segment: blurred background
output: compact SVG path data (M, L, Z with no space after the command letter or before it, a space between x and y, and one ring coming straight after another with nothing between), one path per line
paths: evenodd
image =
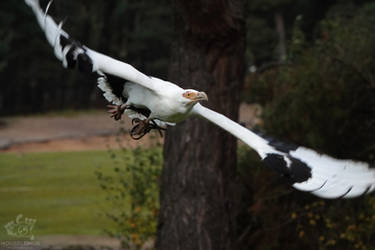
M152 249L159 210L159 179L163 162L162 155L163 138L155 133L135 143L127 133L130 126L129 121L113 122L105 112L106 103L96 85L96 80L78 72L64 69L54 55L30 10L23 1L3 0L0 4L0 220L0 248L19 239L29 239L35 248L51 245L78 245L105 246L117 249L122 245L126 249ZM375 163L375 1L343 0L246 0L246 75L241 99L240 122L284 140L316 149L339 158L348 158ZM326 201L293 191L277 176L263 168L252 151L240 145L238 152L238 173L241 187L237 217L236 237L240 249L375 249L375 198L371 195L358 199ZM107 1L93 0L69 1L55 0L49 13L57 20L64 20L64 29L75 38L91 48L127 62L149 75L167 79L171 47L183 34L184 25L176 4L167 0L119 0ZM16 219L20 214L19 222L24 222L24 217L36 219L35 226L17 224ZM13 220L16 224L13 228L7 225ZM26 230L14 234L20 227ZM48 1L40 1L44 7Z

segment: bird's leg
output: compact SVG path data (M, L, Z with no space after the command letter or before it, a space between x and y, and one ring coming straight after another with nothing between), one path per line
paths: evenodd
M159 124L158 126L154 120L151 120L152 124L149 126L153 127L150 129L156 129L158 130L161 137L163 137L163 135L162 131L164 131L167 129L162 127L159 126Z
M107 105L108 109L109 107L108 113L111 113L111 115L110 117L115 119L116 120L120 120L124 111L130 107L129 105L123 104L121 105Z
M159 132L161 137L163 137L162 130L166 130L166 128L161 127L157 125L155 121L149 118L144 120L140 120L139 118L134 118L132 121L133 126L135 124L136 124L131 131L130 134L133 139L137 140L141 139L144 135L148 133L153 129L157 129Z
M138 140L140 139L151 130L149 123L151 119L149 118L142 120L138 118L134 118L132 121L133 126L135 124L136 124L132 129L130 132L130 134L133 139Z

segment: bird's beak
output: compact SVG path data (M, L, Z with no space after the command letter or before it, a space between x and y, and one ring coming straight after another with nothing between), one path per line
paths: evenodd
M204 92L198 92L195 99L197 101L208 101L208 97L206 93Z

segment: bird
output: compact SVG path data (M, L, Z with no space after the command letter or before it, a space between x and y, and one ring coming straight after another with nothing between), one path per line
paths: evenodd
M72 38L62 29L63 23L57 24L47 12L53 2L49 2L45 10L40 7L39 0L25 0L25 2L33 11L39 24L56 56L65 68L76 68L81 71L96 75L98 86L103 92L105 98L109 103L109 111L115 120L120 120L123 112L131 118L134 126L131 132L133 139L139 139L152 129L165 129L169 126L173 126L191 117L200 117L213 123L235 136L257 152L262 162L286 178L295 189L308 192L319 197L328 199L357 197L375 191L375 169L370 168L368 163L349 160L336 159L307 148L282 142L253 131L217 112L202 105L201 102L209 100L206 93L192 89L184 89L171 82L143 74L131 65L98 52L89 48Z

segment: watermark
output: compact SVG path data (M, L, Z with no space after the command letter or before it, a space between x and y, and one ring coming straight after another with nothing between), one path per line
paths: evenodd
M0 249L19 250L26 250L35 249L39 249L41 245L41 243L37 241L30 241L14 240L16 241L10 240L6 240L4 241L0 241Z
M4 227L8 235L17 238L17 240L10 240L0 241L0 249L15 249L20 250L25 249L32 249L36 247L40 246L40 242L34 241L35 237L32 231L37 220L35 219L25 217L21 214L19 214L14 221L11 221L4 225Z
M35 239L34 234L33 236L32 231L37 220L36 219L28 218L23 218L23 214L19 214L16 218L15 222L14 220L9 222L4 226L9 236L12 236L20 238L27 238L31 240L31 241Z

